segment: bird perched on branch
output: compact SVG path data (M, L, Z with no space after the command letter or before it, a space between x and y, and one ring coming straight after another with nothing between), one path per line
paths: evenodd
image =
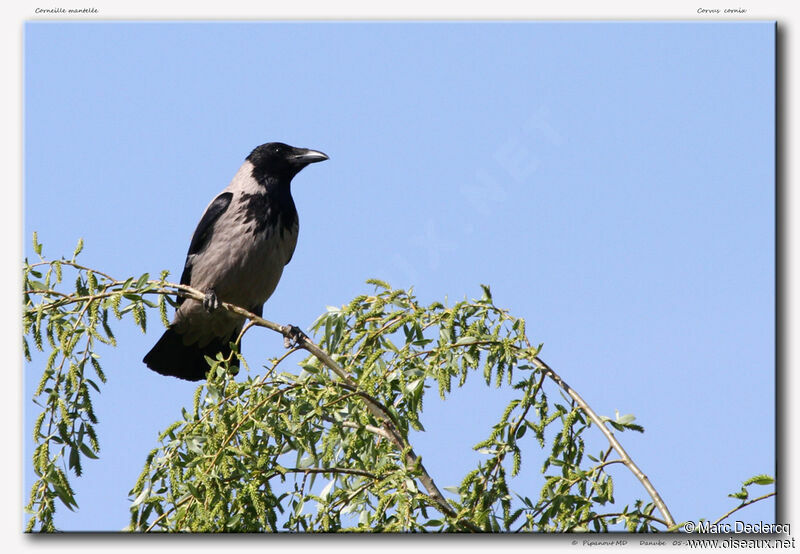
M209 368L205 355L214 358L221 351L227 357L231 351L230 343L236 340L244 324L244 317L219 307L221 301L239 306L261 316L264 302L273 294L285 266L291 260L298 237L298 215L291 194L290 185L294 176L309 164L326 160L328 156L321 152L276 142L260 145L252 151L228 185L207 207L192 237L180 282L204 292L204 301L179 297L179 305L171 325L143 360L149 368L161 374L192 381L204 379Z

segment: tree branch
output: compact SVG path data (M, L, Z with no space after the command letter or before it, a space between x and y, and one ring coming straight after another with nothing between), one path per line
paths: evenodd
M770 497L775 496L776 493L773 490L773 492L766 494L748 501L744 502L738 506L727 512L715 521L714 521L712 525L716 525L737 511L745 507Z
M457 518L457 513L444 497L407 440L400 431L398 424L389 410L372 396L358 389L356 381L328 354L302 333L298 337L294 326L280 325L262 318L238 306L222 302L222 307L249 320L239 337L253 324L281 334L287 339L296 341L296 346L307 351L338 376L340 385L354 391L362 401L369 412L381 423L382 427L365 427L369 431L386 438L403 454L406 467L419 471L418 478L426 490L435 507L447 516ZM612 432L586 402L551 368L535 354L530 358L539 369L571 397L607 438L611 446L620 455L621 461L643 485L660 511L668 528L674 527L675 523L667 507L647 477L630 457ZM29 294L59 295L61 299L43 305L41 309L48 309L75 302L86 301L83 311L91 302L118 294L121 290L108 290L128 283L115 280L108 275L62 259L60 264L74 267L79 270L91 271L109 281L98 293L80 297L68 297L55 291L29 290ZM178 295L200 301L204 299L204 293L191 287L167 282L162 279L146 281L146 286L131 287L130 291L142 294ZM725 514L717 522L722 520L741 508L776 494L772 493L744 503ZM468 528L475 531L481 530L466 520L459 521ZM52 262L39 262L31 267ZM150 530L158 522L159 518L151 525ZM521 424L524 417L515 425Z
M668 528L674 526L675 522L666 505L655 488L651 483L648 478L634 462L614 435L605 425L601 419L576 391L569 386L556 372L537 356L533 356L533 362L573 399L597 426L620 456L622 462L642 484L649 494L663 516Z
M400 433L392 419L391 415L385 407L365 393L359 393L359 397L373 416L383 423L386 438L392 442L399 451L405 453L406 467L418 469L420 473L418 477L434 504L441 512L450 517L457 517L457 513L445 498L411 446ZM314 343L303 333L298 339L291 325L281 325L264 319L238 306L222 301L221 306L250 320L256 325L267 328L281 334L287 339L296 341L297 346L312 354L331 370L348 386L357 389L357 384L330 355ZM153 292L164 293L175 293L169 288L174 288L183 296L200 301L206 296L198 290L188 286L158 281L150 282L165 287ZM469 522L463 522L466 526Z
M618 513L596 514L588 518L581 520L571 527L564 532L573 532L574 528L588 523L594 520L633 515L620 512ZM644 514L636 514L636 516L646 520L655 522L666 526L666 522L664 520Z

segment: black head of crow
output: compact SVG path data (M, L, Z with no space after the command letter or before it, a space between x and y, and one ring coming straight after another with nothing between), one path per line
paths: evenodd
M253 164L253 175L256 180L267 182L271 181L276 184L283 183L288 185L293 177L308 164L325 160L329 158L323 153L305 148L297 148L278 142L274 142L257 146L246 159Z
M204 292L205 300L181 299L174 318L167 330L143 360L149 368L161 374L194 381L204 378L209 368L206 357L215 358L220 351L226 358L231 352L230 343L236 340L244 324L244 317L218 308L220 301L240 306L260 316L265 302L275 290L285 265L290 261L296 245L299 226L297 213L291 194L290 185L293 178L307 165L329 159L321 152L274 142L258 146L250 153L229 184L207 207L192 237L180 283Z

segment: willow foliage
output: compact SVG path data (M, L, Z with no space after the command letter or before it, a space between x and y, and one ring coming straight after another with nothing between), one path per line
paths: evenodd
M244 371L236 377L228 369L230 360L215 359L207 382L200 385L179 420L169 425L157 439L131 492L131 531L505 531L665 530L669 527L654 504L635 499L622 508L610 509L615 502L612 448L591 454L586 451L586 432L595 425L584 409L551 381L538 359L540 347L527 339L524 320L495 305L489 287L482 285L479 299L422 305L411 291L394 289L385 282L370 280L370 291L337 308L329 308L311 326L313 340L331 357L331 364L311 354L291 368L286 360L301 344L267 362L264 372ZM83 462L101 455L97 421L90 402L107 378L94 351L97 343L116 345L112 327L127 318L145 332L148 312L155 311L166 325L167 305L182 287L148 276L118 280L76 262L81 243L70 260L46 260L34 236L37 263L24 262L24 352L29 361L32 347L48 354L33 400L40 411L32 433L36 445L32 461L37 476L27 504L27 530L54 531L56 504L78 509L71 480L81 475ZM445 401L470 379L513 391L513 398L474 447L483 457L444 498L410 443L410 431L423 432L422 417L425 394L437 394ZM517 479L523 464L537 464L542 470L541 488L532 491L530 482ZM617 431L642 431L630 415L602 421ZM346 374L344 379L330 368L333 362ZM254 326L250 334L267 331Z

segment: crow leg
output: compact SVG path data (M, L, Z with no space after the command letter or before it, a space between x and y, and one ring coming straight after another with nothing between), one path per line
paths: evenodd
M208 313L212 312L219 308L220 304L215 292L214 289L208 289L205 294L203 301L203 306Z
M296 326L292 325L288 325L284 327L288 332L284 336L284 344L285 348L299 347L301 342L306 336L301 329Z

